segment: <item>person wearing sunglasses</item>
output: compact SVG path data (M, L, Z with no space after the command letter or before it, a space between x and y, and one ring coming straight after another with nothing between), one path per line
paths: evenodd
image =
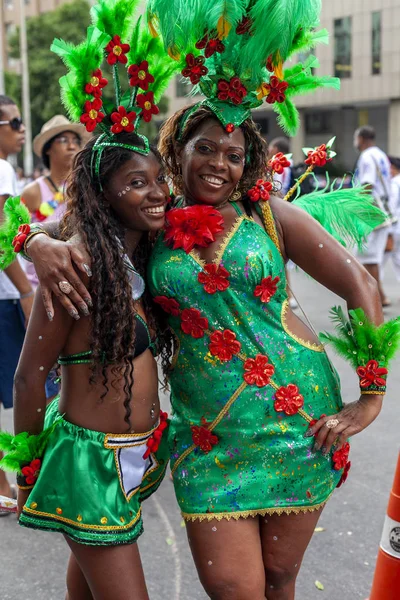
M0 272L0 404L5 408L11 408L13 404L12 394L14 373L18 362L25 335L25 326L29 318L33 301L33 291L31 285L18 261L15 262L3 272ZM18 195L16 174L12 166L7 160L8 156L20 152L25 140L25 130L18 107L12 99L0 94L0 222L2 221L4 204L8 197ZM4 472L0 471L0 494L8 497L12 496L13 492L5 476ZM0 513L6 515L11 513Z

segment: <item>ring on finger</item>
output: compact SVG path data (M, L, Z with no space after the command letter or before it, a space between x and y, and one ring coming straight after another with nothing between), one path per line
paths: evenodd
M58 286L61 291L62 292L67 295L69 295L73 289L73 288L69 282L67 281L60 281L58 284Z
M325 424L328 429L333 429L337 427L339 425L340 421L336 418L332 419L329 419Z

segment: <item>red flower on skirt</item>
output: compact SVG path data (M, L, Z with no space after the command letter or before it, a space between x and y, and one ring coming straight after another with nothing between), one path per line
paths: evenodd
M108 79L104 78L100 69L96 69L92 74L90 81L85 85L85 93L92 95L97 98L101 98L103 89L108 83Z
M206 247L216 240L215 235L223 230L224 221L220 212L210 206L196 205L180 209L174 209L168 212L167 217L167 225L165 239L166 243L173 242L173 249L182 248L186 253L190 253L195 246Z
M388 375L388 369L379 367L379 363L375 360L369 360L365 367L361 366L357 368L356 372L360 378L360 388L368 388L373 385L380 387L385 387L387 382L381 375Z
M205 58L202 56L195 57L191 52L186 56L186 60L187 66L182 71L182 75L187 78L190 78L191 83L194 85L198 84L202 76L207 75L208 71L207 67L204 66Z
M130 45L122 43L119 35L115 35L105 48L106 53L108 54L107 59L108 64L114 65L118 62L125 64L127 63L127 59L126 54L130 49Z
M291 416L297 414L300 409L304 406L304 397L300 394L299 389L296 385L290 384L286 387L282 387L277 390L275 394L275 398L274 407L277 412L284 412L286 415Z
M30 464L26 466L21 469L22 475L24 475L27 485L34 485L38 478L42 464L40 459L33 459Z
M117 111L113 112L111 115L111 121L113 122L113 126L111 128L112 133L117 134L121 133L123 131L130 133L134 131L134 122L136 118L136 113L132 111L128 113L124 106L119 106Z
M273 171L278 174L282 174L283 173L285 168L290 167L290 162L282 152L278 152L268 163L268 167Z
M350 461L345 465L344 470L337 486L337 488L341 487L341 485L343 485L347 479L351 466L351 462Z
M230 330L225 330L223 331L215 331L210 337L211 341L209 347L210 352L213 356L217 356L222 362L230 361L233 357L239 353L241 349L241 343L236 338L236 334Z
M206 34L203 38L196 43L196 49L205 49L204 56L205 54L205 58L209 58L216 53L220 53L224 52L225 48L224 44L217 38L210 38Z
M270 193L274 187L271 182L260 179L256 182L255 186L248 191L247 194L249 198L252 202L256 202L260 200L267 201L270 199Z
M175 299L169 298L165 296L158 296L154 298L154 302L160 305L165 312L174 316L179 316L180 312L180 308L179 304Z
M262 303L268 303L275 294L277 290L277 285L281 279L278 276L273 279L270 275L262 280L260 285L256 286L254 293L254 297L260 297Z
M183 332L191 336L196 339L204 338L205 331L208 327L208 320L206 317L202 317L201 312L197 309L189 308L191 309L184 309L181 314L181 328Z
M332 458L334 465L334 470L341 470L345 468L348 461L350 449L350 445L347 441L340 450L338 450L333 454Z
M230 100L233 104L238 105L242 103L244 98L248 94L246 87L242 83L239 77L232 77L230 81L220 79L218 83L218 94L217 96L219 100L224 101Z
M285 93L289 86L288 82L281 81L275 76L271 76L269 84L263 86L266 92L267 96L266 101L268 104L272 104L276 102L283 103L286 99Z
M145 94L138 94L136 101L137 105L142 109L141 116L145 122L150 122L153 115L157 115L159 113L159 109L154 103L154 92L148 92Z
M139 87L145 91L147 91L150 84L154 83L154 77L149 73L148 68L148 61L143 60L139 65L133 64L129 66L128 70L128 74L130 77L130 86L135 87Z
M268 357L264 355L258 354L255 359L250 358L245 361L244 366L245 371L244 378L247 383L251 385L257 385L257 387L263 387L269 384L270 380L276 370L273 365L269 363Z
M162 439L163 433L168 426L168 422L167 421L168 415L166 412L160 411L160 422L158 426L146 443L147 449L143 457L144 461L149 457L151 453L156 453L158 450Z
M205 453L209 453L212 449L212 447L218 444L218 437L209 430L210 423L207 423L203 416L201 420L202 426L191 426L192 436L193 443L198 447Z
M198 278L199 283L204 284L204 290L209 294L214 294L218 291L224 291L228 288L230 284L228 279L231 274L223 267L213 263L205 265L203 272L199 273Z
M104 113L99 110L102 108L102 101L100 98L96 98L92 101L86 101L84 107L84 112L80 118L80 122L85 125L87 132L93 132L97 124L101 122L105 117Z
M312 166L316 166L320 167L325 166L325 164L331 160L328 157L327 149L325 143L314 150L310 150L307 156L309 157L305 160L305 164Z

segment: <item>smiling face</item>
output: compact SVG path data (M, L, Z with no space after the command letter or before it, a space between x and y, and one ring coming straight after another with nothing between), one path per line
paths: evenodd
M157 231L163 227L165 222L165 210L169 195L169 188L165 178L164 169L155 155L151 152L147 157L132 153L132 157L121 166L112 176L105 190L105 197L124 226L128 229L134 231Z
M232 134L228 134L217 120L213 118L208 118L202 122L184 146L178 149L178 156L181 165L185 198L190 202L218 206L228 200L243 175L245 164L245 140L244 135L240 128L236 128Z

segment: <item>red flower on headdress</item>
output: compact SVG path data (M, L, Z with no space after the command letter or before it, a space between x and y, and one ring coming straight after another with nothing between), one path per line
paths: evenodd
M154 83L154 77L149 73L148 68L148 61L143 60L139 65L133 64L129 66L128 70L128 74L130 77L130 86L135 87L137 86L146 91L148 90L150 84Z
M154 103L154 92L148 92L145 94L138 94L136 101L137 105L142 109L141 115L145 122L150 122L153 115L159 114L159 109Z
M113 126L111 128L112 133L117 134L121 133L123 131L130 133L134 131L134 122L136 118L136 113L132 111L128 113L124 106L119 106L117 111L113 112L111 115L111 121L113 122Z
M101 122L105 117L104 113L99 110L102 108L102 102L100 98L96 98L92 101L86 101L84 107L85 112L80 116L80 122L85 125L87 132L93 132L97 124Z
M15 253L19 253L23 249L23 245L27 237L30 232L30 225L28 224L24 224L19 226L17 235L16 235L12 241L12 245Z
M271 182L260 179L258 179L254 187L248 191L247 195L251 201L256 202L260 200L267 201L270 199L270 193L274 187Z
M269 55L266 63L266 67L269 72L274 72L273 58L272 54L270 55Z
M227 80L221 79L218 82L218 93L217 97L222 101L230 100L233 104L238 105L242 103L244 99L247 94L247 89L242 83L239 77L232 77L229 83Z
M203 271L199 273L198 278L199 283L204 284L204 290L209 294L214 294L218 291L224 291L228 288L230 284L228 279L231 274L223 267L213 263L205 265L205 266Z
M281 387L277 390L275 394L275 398L274 407L277 412L284 412L286 415L291 416L297 414L299 410L304 406L304 397L300 394L299 389L296 385L290 384L286 387Z
M182 71L182 75L185 77L190 78L190 80L193 85L198 84L202 76L207 75L208 71L207 67L204 66L205 58L202 56L195 57L192 53L188 53L186 57L186 61L187 65Z
M351 462L349 461L348 461L344 468L344 470L337 486L337 488L341 487L345 482L347 480L348 474L350 470L351 466Z
M168 426L168 422L167 421L168 415L166 412L160 411L160 415L159 417L160 421L158 426L146 443L147 447L145 454L143 456L144 461L149 457L151 453L155 453L158 451L163 435L163 433Z
M328 156L327 149L325 143L314 150L309 150L305 164L315 166L321 167L331 160Z
M256 286L254 293L254 297L260 297L262 303L268 303L275 294L277 290L277 285L280 281L280 277L278 276L273 279L272 280L272 276L268 276L262 280L260 285Z
M96 69L92 74L90 81L85 85L85 92L92 95L96 98L100 98L102 95L102 91L104 87L108 84L108 79L104 78L100 69Z
M126 54L130 49L130 45L122 43L119 35L115 35L112 39L107 45L105 49L106 53L108 54L107 59L108 64L114 65L118 62L125 64L127 63L127 59Z
M204 56L205 54L205 58L209 58L216 53L222 53L225 49L225 45L217 38L209 38L207 34L203 38L196 43L196 49L205 49Z
M255 359L250 358L245 361L244 366L245 371L244 378L247 383L251 385L257 385L257 387L263 387L269 384L270 380L276 370L273 365L269 363L269 358L264 355L258 354Z
M223 218L220 212L210 206L196 205L180 209L174 209L168 212L167 217L167 224L165 238L165 243L173 242L173 249L182 248L186 253L190 253L196 245L202 247L206 247L216 240L215 235L223 230Z
M33 459L30 464L26 466L21 469L22 475L25 475L26 484L30 486L35 484L38 478L42 464L40 459Z
M205 331L208 327L208 320L206 317L202 317L201 312L197 309L189 308L191 309L184 309L181 314L181 328L183 332L191 336L196 339L204 338Z
M236 34L239 35L243 35L249 32L252 25L252 21L249 17L244 17L243 19L238 25L236 29Z
M210 339L211 341L209 347L210 352L213 356L217 356L222 362L230 361L233 357L239 353L241 349L241 343L236 338L236 334L230 330L226 330L222 331L216 331L210 335Z
M209 430L210 423L207 422L204 417L201 420L202 426L191 426L192 436L193 443L198 447L205 453L209 453L212 449L212 447L218 444L218 437Z
M349 455L350 449L350 445L347 441L342 448L338 450L333 454L332 458L334 465L334 470L341 470L345 468L348 462Z
M290 162L282 152L278 152L268 163L268 167L273 171L278 174L282 174L283 173L285 168L290 167Z
M286 99L285 93L289 85L286 81L281 81L275 76L271 76L269 84L264 84L263 87L265 95L267 95L266 101L268 104L272 104L276 102L283 103Z
M356 372L360 379L360 388L368 388L373 385L380 387L386 387L386 380L381 375L388 375L388 369L379 367L379 363L375 360L370 360L365 366L361 366L357 368Z
M175 299L164 296L158 296L154 298L154 302L160 305L165 312L174 316L179 316L180 312L180 308L179 304Z

